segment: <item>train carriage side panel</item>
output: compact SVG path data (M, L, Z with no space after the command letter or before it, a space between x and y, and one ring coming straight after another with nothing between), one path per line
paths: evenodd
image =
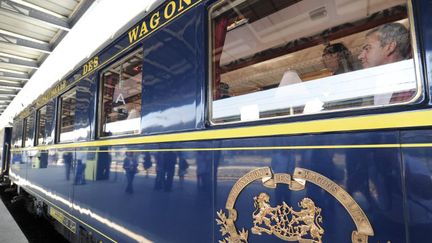
M143 41L144 49L142 111L142 117L141 129L144 134L165 133L176 131L190 130L203 127L204 122L203 111L204 107L203 104L204 96L202 87L205 79L205 48L204 17L205 9L202 4L194 8Z
M401 142L403 157L402 157L405 174L406 202L407 211L406 212L406 223L409 230L409 242L421 242L428 238L429 232L432 226L432 179L431 175L432 171L432 144L432 133L428 127L424 129L401 131Z
M7 175L9 168L9 163L11 143L11 138L12 128L10 127L4 127L0 132L0 146L1 144L0 151L0 159L1 167L0 176L4 176Z
M10 171L12 176L11 178L13 181L14 177L14 174L22 177L25 178L25 173L26 173L24 165L22 161L22 151L15 151L11 153L11 164ZM12 138L12 148L17 149L15 148L20 148L22 147L23 125L23 120L21 119L16 118L13 123Z
M432 33L431 29L432 23L432 19L428 17L429 14L432 10L432 4L428 1L414 1L414 4L416 7L415 17L418 22L419 28L418 35L420 40L422 51L419 55L422 61L420 62L423 66L422 75L427 82L427 87L426 91L429 95L429 104L432 104L432 58L432 42L431 44L432 37Z
M233 205L237 213L235 223L239 236L242 229L248 230L249 242L281 242L281 237L296 236L295 232L287 233L282 230L295 230L297 226L286 221L296 219L299 226L306 219L294 214L306 209L300 203L307 199L313 200L314 206L319 208L322 221L317 223L323 230L317 237L322 238L322 242L350 242L352 232L358 230L355 222L356 216L352 217L353 211L346 207L334 192L333 182L350 195L366 215L366 219L372 224L374 235L369 237L369 242L405 242L406 236L404 217L403 168L401 164L398 131L388 131L384 132L363 132L289 136L284 136L268 138L228 139L220 142L216 147L223 150L214 152L216 169L214 182L217 182L215 212L222 212L227 218L229 214L228 205ZM288 176L292 179L297 170L309 170L313 182L307 180L302 190L292 189L288 179L284 181L276 176ZM214 238L220 241L231 234L220 233L222 229L228 228L224 216L215 215L216 219L226 224L214 224ZM267 211L268 215L263 211L260 219L260 209L265 210L255 201L265 192L268 197L266 203L272 208ZM282 217L284 203L294 211L285 212L288 218ZM271 175L260 174L259 170L264 171L269 168ZM271 179L277 183L274 188L268 185ZM393 144L393 147L383 148L381 144ZM237 192L243 188L234 199L230 193ZM266 217L270 220L265 225L261 220ZM282 207L278 212L275 207ZM268 235L264 232L273 232Z
M150 137L127 136L119 139L107 133L100 139L97 109L99 70L76 83L74 116L69 133L70 139L57 145L52 140L48 149L31 148L34 138L39 146L38 132L25 124L37 117L33 111L28 118L15 120L12 143L17 150L11 158L11 173L27 181L26 188L45 199L49 213L75 235L70 239L78 241L129 242L215 242L226 239L273 242L294 241L304 236L302 240L314 242L350 242L351 238L366 236L370 242L420 242L427 238L432 221L430 211L431 138L428 128L410 130L393 127L384 130L357 125L356 130L349 131L335 127L303 132L303 123L272 124L277 127L290 129L288 124L301 128L292 134L284 130L266 132L272 125L260 120L248 124L234 123L221 119L221 126L208 127L210 131L192 131L205 129L205 99L207 73L207 8L203 2L166 24L125 52L117 51L131 44L127 32L103 50L97 58L115 63L143 46L141 114L140 134ZM339 125L350 119L341 116L357 114L374 116L378 113L416 109L423 100L419 99L405 106L400 104L390 107L372 107L319 114L267 121L272 123L330 118L310 122L323 128L329 120ZM420 25L420 43L424 43L426 61L422 65L429 66L431 60L427 13L432 4L426 1L413 1L415 9L422 9ZM168 1L159 10L159 14L165 14L188 1ZM225 28L227 33L248 23L241 16ZM192 132L196 141L175 140L184 136L159 133ZM54 133L54 116L47 120L45 128L49 133ZM269 6L260 13L246 12L252 16L263 14L274 6ZM368 116L351 118L369 122ZM321 54L315 51L317 63L321 63ZM266 58L262 52L256 58ZM274 84L262 88L273 89ZM254 131L250 135L243 131Z
M93 227L106 239L113 239L125 242L147 238L161 242L168 241L189 242L193 241L206 242L211 241L211 222L213 221L211 203L211 194L206 194L202 200L191 196L193 185L182 191L177 190L171 193L168 187L158 188L156 178L162 162L167 164L169 177L177 173L175 165L178 160L177 151L162 153L155 152L150 154L138 151L149 149L158 149L161 145L151 144L150 145L104 146L73 149L75 169L73 173L74 193L73 205L83 210L82 215L73 210L74 215ZM142 94L142 133L156 133L187 130L192 130L203 126L203 109L203 102L202 86L205 80L204 37L204 6L198 5L151 35L143 41L144 51ZM128 150L140 150L132 153L139 160L138 173L133 178L134 192L126 191L128 176L123 164ZM144 158L149 154L152 165L148 173L143 169ZM82 166L85 165L83 180L76 180ZM186 233L204 225L208 225L193 235ZM189 224L181 224L187 216L196 219ZM186 208L179 218L175 216L179 208ZM58 149L56 153L60 154L71 149ZM91 209L93 216L84 212ZM102 176L97 175L99 170L104 172ZM169 148L175 148L179 145L172 144ZM174 227L164 227L168 224L178 226ZM197 205L196 211L191 210ZM178 220L174 225L173 220Z
M400 136L401 137L402 157L404 172L404 181L406 193L406 224L409 231L409 242L423 242L430 237L429 233L432 226L432 216L431 212L432 208L432 159L431 161L432 152L431 145L432 139L431 126L409 130L402 130ZM421 61L419 64L422 68L420 74L425 81L428 100L430 105L432 101L431 95L432 85L431 81L432 73L432 33L431 29L432 23L432 19L428 16L432 9L432 3L429 1L413 1L414 9L414 17L416 20L418 30L417 34L419 42L419 47L420 51L418 54Z

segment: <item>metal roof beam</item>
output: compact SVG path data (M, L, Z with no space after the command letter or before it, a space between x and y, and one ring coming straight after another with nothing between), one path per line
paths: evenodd
M70 29L68 22L62 19L46 13L29 7L18 3L7 0L0 0L0 9L2 9L15 14L18 14L35 19L45 24L47 24L63 30L69 31Z
M3 53L0 49L0 56L12 58L22 60L28 61L32 62L30 61L36 62L36 60L31 58L21 56L17 55L4 52Z
M5 63L10 64L16 66L30 68L34 69L38 69L38 65L37 62L33 61L22 60L20 59L8 57L4 57L0 56L0 63Z
M19 81L15 82L11 82L10 80L0 80L0 88L3 89L16 90L20 90L22 89L24 85Z
M16 96L17 92L13 91L11 91L0 89L0 95L4 95L5 97L5 95Z
M0 97L9 97L7 98L12 99L17 95L15 94L3 94L3 90L1 93L0 91Z
M3 101L10 101L15 97L8 97L0 96L0 102Z
M15 85L19 85L23 84L23 81L17 80L5 79L1 79L0 77L0 83L2 83L6 85L11 84Z
M28 48L45 53L51 53L51 48L49 44L43 43L39 43L34 41L30 41L22 38L15 37L11 35L5 34L0 32L0 43L3 43L15 45L23 47Z
M69 19L70 26L73 27L76 23L82 16L90 7L94 2L96 0L83 0L85 1L81 1L79 4L78 10L75 12L74 13Z
M18 84L5 83L0 81L0 88L3 89L21 90L23 87L22 85Z
M4 71L0 71L0 77L12 79L27 80L29 80L29 75L27 74L16 73Z

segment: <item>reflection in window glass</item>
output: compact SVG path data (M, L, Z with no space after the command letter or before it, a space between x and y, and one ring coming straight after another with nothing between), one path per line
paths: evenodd
M15 120L14 122L14 126L12 130L12 144L14 148L18 148L22 147L23 129L23 120Z
M37 137L36 142L37 140L37 145L43 145L47 144L46 141L46 126L47 106L43 106L43 107L39 109L37 116L38 117L37 128Z
M414 99L419 89L415 75L410 36L407 6L403 1L371 1L365 0L351 1L341 4L335 2L318 4L313 0L292 1L258 0L256 1L238 1L234 4L222 2L214 7L211 12L212 54L212 83L211 87L212 105L212 118L213 122L248 121L271 117L307 114L344 109L406 103Z
M31 115L24 119L24 147L29 147L33 146L33 140L34 122L34 117L35 116Z
M132 134L138 134L140 130L141 98L142 64L142 49L119 63L113 65L103 72L101 77L102 81L102 88L103 104L102 102L101 136L106 136Z
M45 144L52 144L54 143L55 135L54 122L55 122L54 118L56 109L56 106L54 100L53 101L48 103L46 106L47 107L46 112L46 116L45 121L46 119L45 128Z
M73 135L74 131L74 127L76 106L76 88L74 88L69 91L60 97L60 110L59 141L61 142L74 141L74 137Z

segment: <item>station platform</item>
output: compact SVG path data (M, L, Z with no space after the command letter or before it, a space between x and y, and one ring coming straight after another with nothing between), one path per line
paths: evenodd
M11 242L16 243L27 243L29 242L25 236L4 204L2 200L0 200L0 242L3 243L7 243Z

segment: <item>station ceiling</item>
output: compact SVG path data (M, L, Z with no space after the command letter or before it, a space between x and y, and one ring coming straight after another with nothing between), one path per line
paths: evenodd
M84 14L95 0L0 0L0 116L7 107L45 60L79 19Z

